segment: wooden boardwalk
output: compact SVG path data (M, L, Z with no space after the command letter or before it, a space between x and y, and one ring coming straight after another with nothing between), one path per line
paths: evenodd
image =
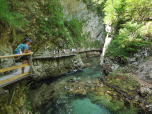
M32 59L32 54L34 53L26 53L22 54L17 54L4 56L0 56L0 59L15 57L21 56L28 55L30 56L29 63L30 64L23 64L20 62L15 64L18 66L14 66L6 68L0 69L0 73L5 72L11 70L17 69L17 72L15 72L11 74L5 76L1 76L0 79L0 86L1 88L16 82L26 78L29 77L33 76L32 75L33 66ZM23 72L26 72L22 74L21 69L23 67L25 67L25 71Z
M17 70L18 71L11 74L4 76L0 77L0 87L4 87L15 82L16 82L25 78L30 77L29 70L30 70L30 66L25 66L25 72L27 73L22 74L21 69L22 68L18 68ZM23 63L20 62L16 63L16 65L23 65L21 64Z
M4 87L8 85L12 84L21 80L32 76L32 75L34 75L29 72L35 69L34 68L32 60L32 54L30 53L26 53L28 54L19 54L4 56L0 56L0 59L8 58L13 57L23 56L26 55L30 55L30 57L29 64L24 64L23 66L21 62L16 63L17 66L10 67L8 68L0 69L0 73L3 72L5 72L11 70L17 69L17 72L15 72L11 74L4 76L0 77L0 87ZM75 56L80 53L95 51L97 51L101 52L103 50L99 49L94 49L90 50L85 50L77 51L72 53L69 51L68 50L66 54L61 53L59 54L47 53L47 55L45 55L42 53L34 55L33 59L53 59L66 57ZM21 67L25 67L25 72L26 73L22 74L21 69Z
M93 49L89 50L85 50L73 52L73 55L69 50L67 53L63 53L61 52L58 54L54 54L50 52L49 54L48 52L46 56L45 53L34 54L34 57L32 58L37 59L51 59L62 58L67 57L74 56L80 53L90 52L95 51L102 52L102 50L100 49Z

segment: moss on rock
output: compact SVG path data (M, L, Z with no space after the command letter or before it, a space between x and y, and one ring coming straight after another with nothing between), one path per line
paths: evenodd
M121 90L127 94L131 96L134 96L138 94L138 90L140 89L140 85L138 81L131 75L133 74L125 74L115 71L113 72L107 76L106 77L106 78L108 82L109 83L117 87Z

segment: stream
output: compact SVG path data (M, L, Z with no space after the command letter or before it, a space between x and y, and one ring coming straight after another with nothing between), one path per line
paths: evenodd
M117 100L111 102L113 98L109 96L109 95L105 93L107 88L108 87L103 87L102 83L98 83L97 81L100 76L101 78L102 69L100 65L99 64L99 59L100 58L96 57L94 58L90 58L86 60L82 61L85 63L90 63L91 67L86 68L82 70L75 71L66 75L59 77L61 78L54 79L51 83L51 85L54 85L55 92L53 93L55 94L51 104L49 106L48 104L41 110L41 114L137 114L137 112L136 108L124 105L123 103ZM80 91L75 90L74 88L78 88L76 87L76 85L80 86L78 87L80 90L82 87L82 92ZM97 89L92 86L90 86L94 84L99 85ZM85 92L86 88L91 88L86 90ZM83 85L85 85L84 89ZM71 84L76 84L74 85Z

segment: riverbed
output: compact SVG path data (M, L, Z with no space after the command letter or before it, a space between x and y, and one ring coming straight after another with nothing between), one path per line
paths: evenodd
M44 88L48 88L50 91L52 88L52 92L50 96L51 98L50 103L43 106L43 109L41 109L40 114L120 114L118 113L125 114L137 114L137 109L132 106L126 106L125 101L124 103L120 96L118 95L115 96L120 98L114 98L110 96L107 92L107 91L111 91L113 95L114 94L118 94L116 92L112 92L112 89L111 89L106 86L101 82L99 80L102 75L102 69L99 63L99 58L97 57L95 58L90 58L82 62L91 64L91 66L87 68L79 70L76 70L66 75L61 76L57 78L46 80L44 82L48 84L44 84L41 86L47 86ZM36 92L36 90L32 92Z

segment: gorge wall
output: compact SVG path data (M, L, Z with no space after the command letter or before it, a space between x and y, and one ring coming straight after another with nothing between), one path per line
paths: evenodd
M94 11L88 9L89 4L92 4L92 2L86 4L83 0L67 0L69 1L62 0L58 1L54 0L40 0L34 1L24 0L26 1L19 0L14 1L10 1L6 4L12 7L9 9L11 13L15 13L16 15L20 14L22 16L16 19L20 24L17 25L17 27L11 26L7 24L1 26L0 37L0 41L5 40L2 44L5 45L0 48L1 52L0 54L1 56L13 54L13 50L27 37L33 41L31 49L35 54L44 52L44 55L54 50L61 49L59 50L67 49L71 50L73 48L81 50L81 49L86 48L90 49L97 48L102 48L104 41L104 27L102 17ZM68 66L71 67L71 71L78 68L73 66L80 66L79 68L84 68L83 64L79 65L82 63L80 56L74 57L74 61L68 64L66 60L65 61L59 60L57 61L63 61L59 64L56 62L48 66L51 68L55 68L57 70L59 65L64 64L64 68ZM42 61L38 61L41 65L37 69L41 72L39 73L45 74L43 71L49 70L47 64L53 62L53 60L49 61L50 60ZM13 58L5 60L1 60L1 68L13 66L15 63ZM96 56L97 51L94 53L87 54L88 57ZM68 68L58 74L62 74L69 71ZM55 73L55 72L47 74L47 76ZM7 48L6 45L10 45ZM99 52L97 55L101 55ZM73 60L73 57L69 59Z
M6 7L9 6L8 11L3 12L9 15L6 19L9 22L3 23L1 19L0 26L0 56L9 55L13 54L13 50L20 44L22 43L24 39L28 37L33 41L31 49L35 54L44 52L42 53L46 54L54 50L61 49L59 50L67 49L71 50L73 48L81 50L85 48L90 49L98 48L102 48L104 41L105 36L103 30L104 32L104 26L102 21L102 17L97 14L97 13L92 11L88 9L87 5L81 0L66 0L68 1L62 0L58 1L54 0L39 0L35 1L25 0L17 0L13 1L9 0L8 1L2 0L3 4L2 5ZM36 79L43 79L59 75L70 72L76 69L81 69L85 67L84 62L83 64L82 59L86 59L88 57L99 56L101 52L89 52L85 53L82 53L78 55L66 58L57 59L49 60L38 60L38 65L36 67L41 76ZM26 99L25 93L26 87L22 85L22 81L15 91L14 97L12 103L8 106L7 106L10 93L12 88L10 87L4 88L10 92L0 98L0 111L4 114L8 114L6 113L12 114L16 113L25 114L30 114L30 108L29 103ZM15 61L13 57L8 59L0 59L0 68L5 68L10 67L15 65ZM1 76L11 73L16 71L10 71L0 75Z

